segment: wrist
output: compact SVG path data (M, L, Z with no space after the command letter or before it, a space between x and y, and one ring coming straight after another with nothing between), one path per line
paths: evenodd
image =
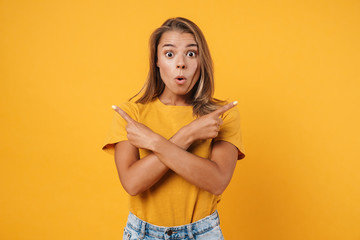
M179 147L185 150L193 143L193 138L190 131L190 129L187 125L178 130L178 131L174 136L169 139L169 141L175 144Z
M191 145L196 139L194 138L192 129L190 125L187 125L183 127L180 131L181 131L183 135L182 134L183 138L183 143L184 141L187 147Z
M149 151L150 150L153 152L158 152L160 147L161 147L164 140L167 141L165 138L160 135L156 134L155 133L152 139L151 143L149 147Z

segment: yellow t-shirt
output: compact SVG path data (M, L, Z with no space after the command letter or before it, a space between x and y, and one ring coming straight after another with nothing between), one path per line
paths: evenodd
M218 203L221 199L221 195L217 196L195 186L171 170L169 170L160 180L149 189L138 195L134 196L130 196L130 211L141 219L155 225L164 226L176 226L188 224L201 219L209 215L215 211ZM169 140L179 129L193 121L194 119L192 106L180 106L164 105L158 98L154 101L147 104L128 102L118 106L125 111L135 120L146 125L155 132ZM222 140L230 142L238 148L238 159L245 157L241 138L239 110L235 107L221 115L223 121L218 136L212 141ZM114 153L114 144L118 142L127 140L127 134L125 129L126 123L117 112L115 113L110 132L103 148L106 151L112 154ZM187 151L204 158L209 158L211 151L211 139L194 142ZM151 152L143 149L139 149L141 159Z

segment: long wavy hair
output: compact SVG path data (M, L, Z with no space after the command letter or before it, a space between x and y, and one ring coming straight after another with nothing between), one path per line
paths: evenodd
M190 95L189 104L193 105L193 113L197 116L203 116L217 109L219 106L224 104L226 102L213 98L214 90L214 82L213 63L207 43L203 34L199 27L191 21L185 18L178 17L176 18L171 18L167 20L158 28L152 33L149 43L150 53L150 67L146 82L140 91L134 96L130 100L132 99L144 91L141 97L135 102L144 104L151 102L161 95L165 89L165 85L161 78L159 69L157 66L158 55L157 57L158 45L162 34L168 31L179 31L183 33L191 33L194 37L199 49L200 74L199 79L189 93Z

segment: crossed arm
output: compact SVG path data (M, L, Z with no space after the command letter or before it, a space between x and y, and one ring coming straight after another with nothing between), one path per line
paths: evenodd
M195 185L216 195L220 195L225 190L231 179L237 160L237 150L235 146L228 142L224 141L218 141L213 144L210 159L202 158L185 150L195 141L203 139L211 139L216 137L222 123L220 115L236 105L231 103L211 113L197 119L180 129L173 137L168 140L157 134L146 126L134 120L121 109L117 107L113 107L127 122L128 141L124 141L120 142L115 145L115 160L120 180L125 190L131 195L136 195L146 190L156 183L170 169L178 174L188 181ZM140 160L139 158L138 148L144 148L153 152Z

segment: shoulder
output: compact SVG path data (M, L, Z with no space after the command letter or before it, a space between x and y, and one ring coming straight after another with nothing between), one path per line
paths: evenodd
M240 119L240 112L238 106L239 105L237 105L233 107L221 115L221 119L222 118L224 122L227 121L239 121ZM225 105L229 103L227 102L226 102L221 105Z
M128 102L123 102L118 105L121 108L126 111L126 110L133 111L137 109L138 108L137 103L130 101L126 101Z
M118 107L125 111L129 116L135 120L137 120L139 113L139 108L137 103L130 101L126 101L128 102L123 102L118 105Z
M223 114L224 118L227 117L240 117L240 112L238 106L234 106L234 107L230 109Z
M133 101L128 101L120 104L119 107L129 114L133 119L138 121L141 115L143 115L144 112L149 111L155 107L154 104L154 100L153 102L145 103L137 103Z

